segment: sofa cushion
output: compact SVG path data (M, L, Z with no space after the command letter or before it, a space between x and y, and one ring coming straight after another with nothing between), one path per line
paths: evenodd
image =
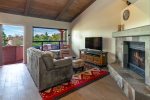
M45 54L50 55L53 59L54 57L54 56L53 52L49 51L44 51L43 54Z
M72 66L72 59L68 58L69 59L62 59L54 61L55 68L59 68L68 66Z
M47 54L43 54L42 57L43 60L45 64L47 70L51 70L54 69L54 65L53 58L51 55Z

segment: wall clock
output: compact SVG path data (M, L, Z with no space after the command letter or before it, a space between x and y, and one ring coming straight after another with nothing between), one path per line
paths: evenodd
M123 14L123 20L125 20L125 21L129 19L130 13L130 11L128 9L124 11Z

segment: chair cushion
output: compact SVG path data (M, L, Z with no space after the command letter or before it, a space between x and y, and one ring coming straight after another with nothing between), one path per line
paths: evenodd
M51 70L54 69L54 65L53 58L51 55L47 54L43 54L42 57L43 60L45 64L47 70Z

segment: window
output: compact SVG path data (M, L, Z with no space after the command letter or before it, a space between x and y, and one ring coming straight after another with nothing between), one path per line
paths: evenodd
M67 30L65 29L59 29L49 28L33 27L33 44L32 44L34 47L44 49L42 48L46 46L45 45L49 46L50 49L59 49L61 44L65 43L66 41L67 34Z

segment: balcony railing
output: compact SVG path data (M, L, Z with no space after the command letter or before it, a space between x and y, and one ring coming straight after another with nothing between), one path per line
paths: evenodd
M56 50L61 48L61 44L62 45L66 43L66 41L33 41L33 43L40 43L39 47L42 47L40 49L43 51L49 50L49 46L48 48L49 45L51 50ZM55 43L57 44L52 44ZM46 46L47 44L47 48Z
M2 59L4 65L7 64L11 64L19 62L22 62L23 60L23 46L6 46L2 47L2 52L3 52L2 57L3 61Z

